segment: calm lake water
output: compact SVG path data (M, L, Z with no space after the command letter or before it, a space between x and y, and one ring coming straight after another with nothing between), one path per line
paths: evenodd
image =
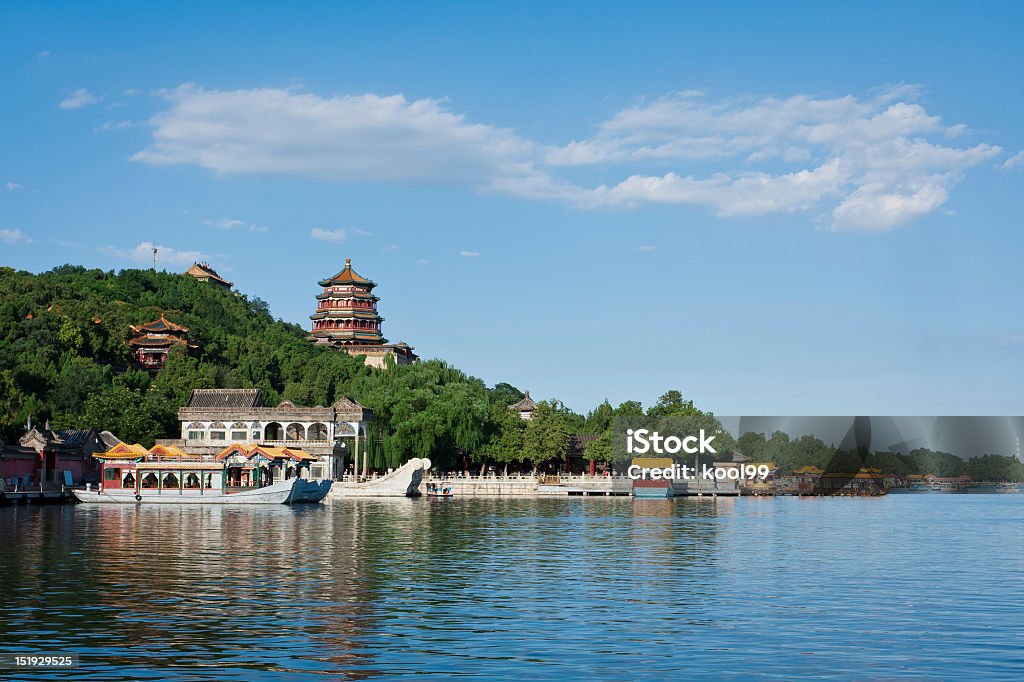
M78 652L80 670L32 673L30 678L259 680L431 676L627 679L685 676L854 679L1020 679L1024 674L1024 494L1014 495L893 495L879 499L807 498L641 501L619 498L555 499L360 500L308 507L218 508L92 505L0 508L0 651Z

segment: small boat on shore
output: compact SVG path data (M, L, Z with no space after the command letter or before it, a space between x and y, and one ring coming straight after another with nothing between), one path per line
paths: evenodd
M449 498L454 497L453 487L450 482L428 482L426 489L426 497L443 498Z

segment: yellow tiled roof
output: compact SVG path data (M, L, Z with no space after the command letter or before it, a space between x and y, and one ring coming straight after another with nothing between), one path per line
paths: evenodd
M286 448L282 448L285 450L295 458L301 460L318 460L319 458L304 451L300 449Z
M137 457L149 455L149 451L143 446L137 443L133 444L119 443L102 455L111 457L120 455Z

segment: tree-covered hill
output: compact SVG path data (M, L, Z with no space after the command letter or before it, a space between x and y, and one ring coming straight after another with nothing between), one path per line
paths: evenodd
M436 360L378 371L344 353L308 343L305 329L273 318L263 300L216 288L183 275L147 270L102 271L67 265L39 275L0 267L0 427L9 438L17 437L30 414L37 423L48 418L55 428L109 428L122 439L150 444L157 438L178 437L177 412L193 388L253 387L262 389L267 405L286 399L302 405L327 405L345 394L375 411L370 447L371 464L381 467L395 466L413 456L429 456L443 468L482 463L492 455L507 463L529 460L523 449L494 448L504 424L523 431L526 424L509 422L507 406L523 395L507 383L488 390L483 382ZM199 348L189 353L173 348L163 369L154 375L131 366L129 351L130 326L155 320L161 315L190 329L188 340ZM553 401L533 431L555 429L560 438L583 420Z
M6 268L0 270L0 422L9 430L31 414L36 421L49 417L55 426L102 426L130 439L149 440L177 432L176 413L194 387L261 387L271 404L285 397L301 404L329 404L340 386L371 371L354 358L309 344L301 327L273 319L263 301L219 289L186 276L148 270L123 270L117 273L66 266L38 275ZM200 347L191 354L173 351L165 368L154 376L129 366L130 327L156 319L162 314L174 322L190 328L189 340ZM110 423L89 423L118 411L125 412Z

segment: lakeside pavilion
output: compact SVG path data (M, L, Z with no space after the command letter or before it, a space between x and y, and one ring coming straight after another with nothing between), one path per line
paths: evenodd
M182 448L196 454L207 455L217 454L231 443L248 443L265 448L283 447L305 451L318 459L310 466L310 477L340 480L351 461L353 471L368 476L368 459L365 453L369 425L373 418L372 411L351 398L343 397L328 406L303 407L286 400L275 406L264 406L260 389L193 389L187 404L178 411L182 438L156 441L160 444Z
M376 283L356 273L351 264L351 259L346 258L345 267L335 276L319 281L323 291L316 296L317 306L315 313L311 315L312 329L308 338L314 343L329 345L352 355L364 355L366 365L384 369L390 361L396 364L413 364L419 360L412 347L403 342L392 344L382 335L381 325L384 320L378 313L377 304L380 299L372 293Z

